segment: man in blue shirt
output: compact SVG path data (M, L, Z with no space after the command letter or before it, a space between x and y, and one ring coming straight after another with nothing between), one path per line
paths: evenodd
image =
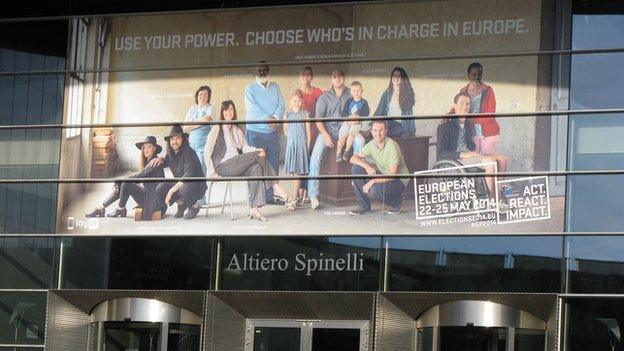
M280 137L277 123L272 123L270 120L281 119L284 113L285 105L281 90L277 84L269 81L269 66L265 64L265 61L261 61L261 65L256 68L256 81L247 86L245 92L246 121L265 121L266 123L246 124L246 137L249 145L255 147L265 149L267 160L277 175L279 173L280 143ZM266 193L267 203L276 203L273 200L273 191L270 187Z
M349 90L344 86L345 76L344 70L336 69L331 74L332 87L321 95L317 101L316 106L316 118L331 118L342 117L342 112L351 96ZM327 122L316 122L319 133L314 144L310 159L309 176L319 176L321 165L328 148L334 148L335 144L339 138L339 130L343 121L329 121ZM308 190L310 198L311 208L316 210L320 207L319 196L320 183L318 179L308 179ZM353 147L354 153L364 146L364 139L360 134L354 138Z

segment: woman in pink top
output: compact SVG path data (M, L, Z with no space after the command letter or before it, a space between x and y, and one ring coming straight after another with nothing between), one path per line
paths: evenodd
M468 93L471 99L471 108L470 112L474 114L481 113L496 113L496 99L493 89L488 85L482 82L483 70L483 66L478 62L473 62L468 67L468 75L469 83L460 89L460 93ZM476 145L476 151L485 155L493 155L497 153L496 150L500 137L500 127L495 117L489 116L477 116L471 118L471 122L474 124L475 132L473 139Z

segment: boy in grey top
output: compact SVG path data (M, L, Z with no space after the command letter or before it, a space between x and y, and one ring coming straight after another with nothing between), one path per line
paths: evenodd
M332 87L321 95L317 101L316 106L316 118L329 118L342 117L342 112L347 102L351 96L349 90L344 86L345 78L345 74L343 70L338 69L333 71L331 76L332 82ZM312 154L310 159L309 176L319 176L322 162L328 148L334 148L338 138L339 130L343 121L330 121L328 122L316 122L319 133L314 144ZM317 209L320 204L318 199L320 183L318 179L309 179L308 184L308 190L311 202L312 209ZM364 145L364 138L360 135L354 139L353 147L354 153Z

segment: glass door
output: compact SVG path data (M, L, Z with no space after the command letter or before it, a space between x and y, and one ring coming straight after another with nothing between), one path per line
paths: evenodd
M201 349L200 340L201 329L199 325L194 325L173 323L127 322L97 322L91 323L89 330L90 335L89 350L92 351L198 351Z
M416 351L543 351L545 347L546 337L545 331L528 329L493 327L455 326L457 327L431 327L417 328L416 335Z
M167 351L195 351L200 350L200 326L194 325L171 323L169 323L168 334Z
M105 324L104 337L104 351L159 351L160 323L118 322L108 322Z
M90 316L92 322L89 329L89 351L199 351L201 347L201 332L202 318L193 312L162 301L138 297L121 297L104 301L96 305L93 309Z
M253 351L295 351L300 349L301 345L301 328L295 327L258 327L254 329Z
M312 334L312 351L360 351L360 329L330 328L314 328Z
M546 344L546 321L526 311L509 306L489 301L473 300L455 300L431 307L421 313L416 321L416 351L544 351Z
M470 327L440 327L440 351L507 351L507 328Z
M247 321L246 351L366 351L368 347L368 321L322 321L268 320L255 319Z

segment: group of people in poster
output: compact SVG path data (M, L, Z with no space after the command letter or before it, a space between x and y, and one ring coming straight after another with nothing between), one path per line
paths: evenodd
M140 171L130 177L143 178L165 178L164 168L169 168L174 177L208 177L213 178L239 176L270 177L279 173L280 149L280 124L287 139L283 172L289 175L318 176L324 159L329 149L335 149L335 162L351 162L353 174L409 174L398 138L415 136L416 128L413 118L363 121L359 118L371 115L370 105L364 97L365 86L357 80L347 84L344 71L337 69L331 73L331 87L324 91L312 85L313 69L308 65L299 72L300 87L288 95L286 101L278 84L270 80L270 67L262 61L255 71L256 80L246 87L244 100L247 124L244 132L239 124L199 125L174 125L165 137L165 157L159 156L162 149L153 135L135 144L141 154ZM465 165L495 162L500 173L507 169L507 157L497 153L500 126L494 117L477 115L497 111L494 90L482 81L483 66L475 61L467 69L469 83L460 89L447 118L442 119L437 129L437 159L453 159ZM206 181L152 182L116 182L110 195L86 217L127 217L127 200L132 197L140 208L143 219L151 219L155 212L165 213L169 207L177 204L176 218L193 219L205 203ZM318 179L309 179L304 183L295 179L293 191L289 193L275 180L247 180L249 213L250 218L262 221L268 220L259 209L266 204L281 204L291 211L309 202L312 209L320 208ZM389 215L399 213L409 178L355 178L352 183L358 205L349 214L360 215L370 212L372 200L382 201ZM415 94L407 72L402 67L395 67L372 116L412 116L415 103ZM234 121L238 119L236 103L231 100L223 101L217 108L211 103L212 89L206 85L198 88L195 94L195 104L188 109L184 122ZM342 117L340 121L276 123L279 119L304 120L311 117L322 118ZM493 177L485 177L490 197L495 198L497 191ZM484 166L485 173L495 172L494 166ZM116 208L106 213L106 208L116 202Z

